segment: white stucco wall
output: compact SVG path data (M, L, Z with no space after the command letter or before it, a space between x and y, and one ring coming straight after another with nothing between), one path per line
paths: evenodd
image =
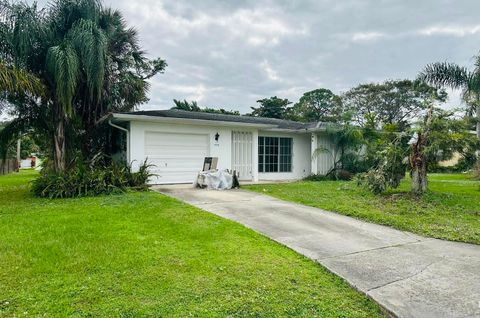
M130 160L133 161L132 166L132 171L137 171L139 166L145 158L145 132L184 133L208 134L210 142L209 149L209 156L214 157L218 157L218 169L231 169L231 136L232 128L211 126L184 124L173 124L153 122L132 121L130 124L130 138L131 142L130 149ZM215 140L215 134L219 133L219 139L217 143ZM204 162L199 162L199 168L203 163ZM245 131L254 131L252 130L244 130Z
M267 131L249 127L236 127L208 125L199 125L191 124L155 122L143 121L130 121L130 143L129 148L133 171L137 171L139 166L145 159L145 132L152 132L178 133L207 134L209 137L209 152L208 156L218 157L218 169L232 169L232 131L248 131L253 133L252 155L253 154L252 166L254 180L266 180L270 181L281 180L294 180L301 179L311 174L312 168L311 156L312 146L310 133L296 133ZM289 137L293 138L292 172L279 173L274 172L270 173L258 173L258 136L273 137ZM318 173L326 173L330 168L332 164L331 154L319 154L317 158ZM329 142L324 135L318 134L318 146L329 146ZM215 142L215 135L217 132L220 136L218 142ZM203 162L198 164L200 168Z
M276 172L263 173L259 173L259 180L294 180L301 179L311 174L311 141L310 134L289 133L265 131L258 131L258 137L289 137L293 138L292 170L292 172L284 172L280 173Z

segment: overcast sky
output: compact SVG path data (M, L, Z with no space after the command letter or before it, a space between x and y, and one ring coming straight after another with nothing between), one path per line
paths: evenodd
M296 102L303 92L322 87L340 93L360 83L381 81L388 79L414 78L428 62L447 61L473 66L472 56L480 50L480 0L366 0L248 1L118 0L106 0L105 5L120 9L130 25L136 27L139 32L142 45L152 57L162 57L169 63L165 73L158 75L151 81L150 102L140 109L164 109L173 106L172 99L196 100L202 106L240 110L245 113L258 99L276 95ZM458 103L458 95L451 103Z

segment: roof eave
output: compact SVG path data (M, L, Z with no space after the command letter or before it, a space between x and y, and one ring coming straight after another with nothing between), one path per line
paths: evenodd
M274 128L278 126L269 124L260 124L252 123L236 122L224 121L212 120L196 119L186 118L164 117L153 116L143 115L139 115L116 113L112 113L111 116L116 121L125 121L123 122L132 121L152 122L175 123L191 124L202 125L211 125L229 127L239 127L262 128Z

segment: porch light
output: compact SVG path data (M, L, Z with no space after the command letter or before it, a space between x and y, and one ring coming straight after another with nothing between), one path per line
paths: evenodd
M219 139L219 135L220 136L218 132L215 134L215 140L217 143Z

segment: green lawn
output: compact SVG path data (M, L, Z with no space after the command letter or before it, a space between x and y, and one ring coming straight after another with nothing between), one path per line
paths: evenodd
M377 196L358 186L354 182L334 181L306 182L308 181L285 184L253 185L245 187L251 190L263 193L286 200L321 208L376 223L387 225L431 237L480 244L480 182L472 180L468 175L460 174L430 174L429 179L429 192L419 199L409 193L409 180L404 180L399 189Z
M149 192L91 198L51 200L32 198L28 190L28 182L36 175L32 172L17 174L0 177L0 316L73 317L289 317L381 317L378 306L319 265L272 241L238 224L218 217L157 193Z

